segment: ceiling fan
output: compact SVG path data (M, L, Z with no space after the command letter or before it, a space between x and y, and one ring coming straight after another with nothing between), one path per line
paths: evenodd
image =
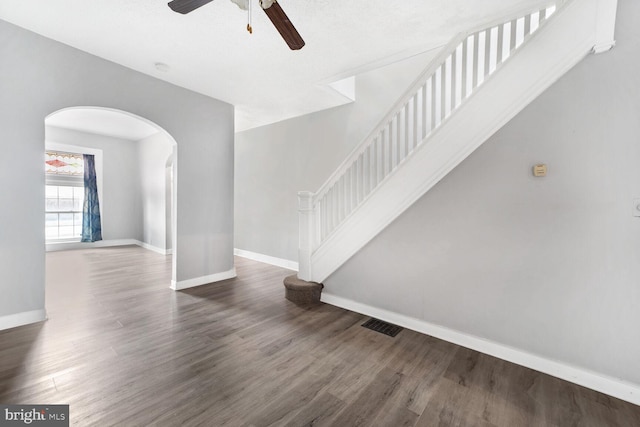
M261 7L269 18L277 30L286 42L290 49L295 50L301 49L305 43L279 4L274 0L259 0ZM186 14L196 9L209 3L214 0L173 0L167 4L174 11L182 14ZM250 7L250 0L231 0L243 9ZM251 25L246 28L251 32Z

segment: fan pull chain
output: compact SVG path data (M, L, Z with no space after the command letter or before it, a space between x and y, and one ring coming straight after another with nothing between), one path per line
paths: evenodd
M247 11L248 9L248 19L247 30L251 35L252 33L252 4L251 0L247 0L248 6Z

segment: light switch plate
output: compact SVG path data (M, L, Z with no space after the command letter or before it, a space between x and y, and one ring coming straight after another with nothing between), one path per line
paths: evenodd
M633 216L638 217L640 217L640 199L634 199L633 206Z

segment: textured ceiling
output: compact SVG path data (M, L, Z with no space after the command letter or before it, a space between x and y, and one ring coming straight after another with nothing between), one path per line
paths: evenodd
M236 130L243 130L350 102L349 98L330 88L329 83L442 46L458 32L481 25L514 10L545 3L538 0L286 0L278 1L307 43L301 51L290 51L257 3L253 0L253 35L246 32L247 14L229 0L216 0L185 16L171 11L164 0L0 0L0 18L58 41L141 72L232 104L236 107ZM168 64L169 70L163 73L154 67L157 62Z

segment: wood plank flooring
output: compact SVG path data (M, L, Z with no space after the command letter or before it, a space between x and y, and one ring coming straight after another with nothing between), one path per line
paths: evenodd
M47 303L49 321L0 332L0 403L70 404L71 424L82 426L532 426L640 426L640 407L595 392L425 335L404 329L395 339L360 327L367 317L327 305L303 309L284 299L283 279L290 271L236 257L238 278L179 292L169 290L171 259L137 247L122 247L48 253L47 258Z

